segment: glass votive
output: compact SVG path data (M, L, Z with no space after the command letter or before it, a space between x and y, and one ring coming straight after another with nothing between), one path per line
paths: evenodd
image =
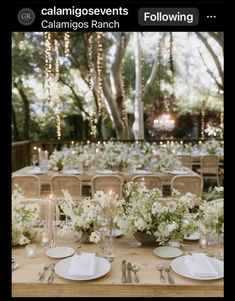
M26 254L28 258L35 258L37 255L37 248L35 244L29 244L25 246L26 250Z
M46 232L42 232L41 236L41 240L40 245L45 248L48 248L49 246L49 240L48 236Z
M208 244L208 237L206 233L202 232L201 231L199 239L199 243L200 247L204 249L207 248Z

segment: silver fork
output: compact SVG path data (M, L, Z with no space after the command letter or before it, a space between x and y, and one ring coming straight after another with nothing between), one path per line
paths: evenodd
M162 272L164 269L164 268L163 264L158 264L156 267L159 272L160 270L160 280L162 283L166 281L162 273Z
M171 268L170 264L164 264L164 271L166 271L168 275L168 283L172 285L174 285L174 281L173 278L170 273L170 268Z
M45 277L46 271L50 268L51 264L46 264L43 266L43 270L42 273L39 273L39 281L43 281Z
M51 273L48 278L47 282L49 283L53 283L54 281L55 266L54 262L51 266Z

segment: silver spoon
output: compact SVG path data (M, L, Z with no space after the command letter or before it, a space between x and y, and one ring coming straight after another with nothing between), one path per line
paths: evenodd
M134 280L135 282L139 282L139 278L138 278L137 274L136 274L139 269L135 264L131 264L132 271L134 272Z

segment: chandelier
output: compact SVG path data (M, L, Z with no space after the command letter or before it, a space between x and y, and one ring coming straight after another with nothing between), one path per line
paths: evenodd
M175 126L175 122L174 119L171 118L170 114L164 113L163 114L158 117L159 118L154 119L153 126L155 130L162 131L171 131L173 130Z
M174 91L174 80L173 75L174 75L173 54L172 56L173 50L173 39L172 32L170 33L169 60L170 68L172 76L171 80L172 88L172 94L169 96L163 96L161 93L161 84L162 54L162 37L160 37L159 44L159 93L158 110L157 108L158 113L152 122L152 126L155 131L164 132L168 132L172 131L175 127L175 121L171 114L170 114L173 102L175 100Z

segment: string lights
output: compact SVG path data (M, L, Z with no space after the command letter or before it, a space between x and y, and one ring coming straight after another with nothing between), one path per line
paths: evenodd
M122 89L121 87L122 93L121 111L121 114L120 114L122 126L124 130L127 130L126 125L126 120L125 103L125 97L124 76L123 61L121 64L122 68L121 73L121 81ZM125 38L124 32L123 34L122 32L121 39L121 54L124 51L126 43ZM123 60L125 58L122 58L122 62Z
M69 53L70 41L70 34L69 32L65 32L64 35L64 51L65 57L67 57Z
M88 35L88 83L90 98L91 99L90 110L89 110L87 119L88 119L89 130L90 138L94 137L95 135L94 116L92 103L93 97L94 80L93 79L94 74L94 70L92 62L93 56L93 35L94 34L90 33Z
M51 87L52 69L52 58L51 51L52 53L51 44L51 34L50 32L46 32L44 33L45 45L45 65L46 81L47 85L48 101L50 105L51 103Z
M97 85L98 83L97 92L97 106L98 116L101 116L102 104L102 61L103 63L102 57L103 49L101 41L102 36L102 32L96 32L97 51Z
M92 65L92 61L93 45L93 37L92 33L89 33L88 38L88 83L89 89L92 93L93 89L93 84L94 86L93 79L93 70L94 72Z
M45 54L45 69L47 84L48 100L48 104L51 109L54 110L56 123L56 127L57 139L60 140L61 138L61 110L62 106L61 101L59 83L60 73L59 50L59 43L54 34L52 37L52 33L48 32L44 32ZM70 35L67 31L64 35L64 56L68 56L69 52L70 40ZM55 86L54 86L52 90L52 79ZM52 95L52 91L54 91L54 95Z
M203 109L201 112L201 140L204 140L205 138L205 131L204 133L205 127L205 112Z
M56 88L55 103L56 124L57 139L60 140L61 136L61 100L59 86L59 79L60 75L59 66L59 55L58 40L56 39L54 39L55 60L55 84Z

